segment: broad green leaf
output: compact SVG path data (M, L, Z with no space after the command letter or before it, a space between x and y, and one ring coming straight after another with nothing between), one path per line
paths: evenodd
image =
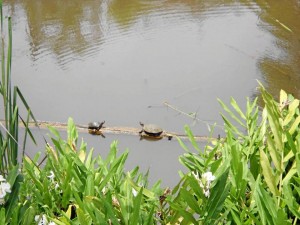
M100 190L102 190L107 183L116 172L121 165L122 167L122 162L124 162L124 161L127 157L128 156L128 152L124 152L126 153L123 153L121 157L114 161L114 162L108 173L104 178L101 183L99 187Z
M279 124L278 120L278 116L274 115L274 114L271 110L269 106L267 104L268 117L269 125L272 131L273 136L274 134L275 145L276 145L278 149L283 149L282 137L281 135L283 132L282 128Z
M36 168L35 168L36 166L32 164L32 161L26 156L25 155L25 159L24 163L26 171L33 180L34 183L41 192L43 189L43 184L38 180L36 175L35 172Z
M89 173L91 174L88 174L86 180L86 184L84 193L87 197L88 195L93 196L94 194L94 178L93 174Z
M84 224L87 225L92 224L92 223L91 219L87 216L81 208L77 208L76 211L78 219L80 223L80 224Z
M292 136L293 135L296 129L299 128L300 118L300 114L293 123L290 129L289 128L289 132Z
M283 169L281 165L281 153L278 152L276 148L276 144L275 144L273 139L272 138L269 134L266 134L267 139L268 147L267 149L271 157L274 164L274 165L279 172L281 172Z
M297 149L297 145L295 144L298 144L294 142L293 138L290 134L289 132L285 132L285 135L287 139L289 145L294 155L296 155L298 150ZM296 141L298 138L300 137L296 137Z
M245 127L245 125L232 111L219 99L217 99L220 104L225 111L237 122L242 126ZM237 107L237 104L236 105Z
M132 216L130 219L130 224L135 225L139 224L139 220L140 212L142 209L141 205L142 201L143 192L143 188L141 188L138 193L138 195L134 198L133 202L134 206Z
M175 136L180 145L186 152L190 152L190 150L188 148L179 137Z
M71 224L67 221L66 220L65 218L60 219L63 221L61 221L57 219L51 219L51 221L52 221L57 225L69 225Z
M263 225L270 224L274 224L273 222L272 215L271 210L270 212L267 206L266 207L266 202L269 201L271 201L270 196L265 196L261 193L265 191L264 190L261 186L260 182L260 178L259 176L256 182L254 190L252 190L253 192L253 198L257 207L259 215L260 215L260 219ZM273 204L268 204L271 205Z
M299 100L296 100L296 99L292 101L289 106L288 111L288 115L284 118L283 125L284 126L288 125L294 117L295 115L296 110L299 106Z
M58 131L56 131L58 130L51 126L48 126L49 131L53 134L55 134L53 135L57 138L60 138L60 135Z
M67 130L68 136L68 142L71 147L72 145L72 150L74 145L75 146L77 145L78 133L74 122L72 118L70 116L68 119L68 126Z
M231 97L231 102L230 100L231 104L236 111L242 119L246 120L246 117L238 105L234 98Z
M34 222L34 217L36 216L36 212L34 208L31 205L25 212L23 217L22 218L22 224L32 224L33 220Z
M132 187L133 188L137 191L140 192L141 189L143 189L143 194L149 198L151 199L155 199L156 197L155 193L154 193L148 189L144 188L143 188L139 186L132 180L128 174L127 172L126 180Z
M79 150L77 154L78 154L78 157L82 163L84 163L86 158L86 152L83 150Z
M283 193L284 197L283 200L287 205L289 209L296 217L300 218L300 206L296 199L295 198L292 190L290 186L289 181L286 181L283 186Z
M0 215L0 224L6 225L7 224L5 220L6 216L5 218L5 208L3 208L5 207L1 208Z
M289 161L290 159L294 157L294 154L292 150L290 150L285 156L283 160L283 163L285 163Z
M169 202L171 203L169 203L174 210L178 212L178 215L173 217L171 221L171 224L177 224L178 218L181 217L182 217L183 221L182 220L180 224L198 224L198 223L195 219L193 214L189 212L183 207L180 205L176 204ZM176 222L176 223L173 222L177 221Z
M154 221L154 216L153 216L155 213L155 208L157 208L153 205L149 213L148 219L147 217L146 219L146 223L145 221L144 225L150 225L154 224L153 219Z
M278 208L276 220L275 223L276 221L276 225L289 225L291 224L287 217L287 215L286 210L282 208Z
M180 194L184 200L193 211L199 215L201 214L201 210L199 206L197 201L196 200L195 196L187 191L187 190L183 188L183 189L180 190Z
M283 90L280 90L280 96L279 100L280 98L280 103L286 102L288 99L287 93Z
M238 213L231 209L230 212L232 216L235 223L235 224L239 225L243 225L242 221L241 221L239 216L240 212Z
M10 218L14 210L18 203L19 198L19 194L21 186L20 183L23 182L23 176L22 174L18 174L15 179L13 184L12 187L11 193L9 194L9 198L7 202L6 203L6 214L7 218Z
M189 139L189 140L193 146L197 151L200 151L198 144L195 139L193 134L189 126L185 125L184 128L185 128L185 132L187 135Z
M112 204L111 205L112 200L111 196L107 196L102 202L102 204L97 208L102 209L104 204L106 220L110 220L113 225L118 225L121 223L118 220L116 213ZM107 221L100 221L99 220L100 224L105 224L103 223ZM99 218L98 216L97 218Z
M294 161L291 167L288 171L288 173L286 170L287 173L282 181L285 185L287 182L288 181L297 173L296 161Z
M93 169L92 166L93 166L92 159L94 151L94 149L92 148L89 153L86 160L85 165L88 169Z
M225 116L221 114L222 118L225 123L225 124L229 130L233 130L231 131L242 137L244 136L243 133L238 130Z
M200 198L204 198L205 197L203 193L202 189L199 184L198 180L192 176L186 176L186 179L189 185L194 192L195 195L200 199Z
M277 188L277 184L274 182L277 180L273 174L272 168L267 156L263 150L261 148L260 153L260 162L263 172L263 173L266 183L268 186L270 190L275 196L279 196L280 193L279 192Z
M118 152L117 147L118 143L117 141L113 141L110 146L110 150L108 156L106 157L105 164L108 165L108 164L113 162L115 159L117 155L117 150Z
M211 224L211 220L212 221L218 220L220 216L219 213L222 211L224 202L228 194L229 188L230 190L230 185L226 184L228 175L229 173L229 167L228 169L224 171L222 175L217 179L217 183L216 184L211 190L211 194L208 200L208 202L205 208L205 210L207 213L204 224Z
M298 152L295 157L296 161L296 165L298 176L299 178L300 176L300 152ZM299 185L300 187L300 182L298 183Z

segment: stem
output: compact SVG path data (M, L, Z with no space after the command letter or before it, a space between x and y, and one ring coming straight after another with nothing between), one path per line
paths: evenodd
M179 113L188 117L192 118L192 119L206 124L207 125L212 126L216 126L221 128L224 129L224 126L219 125L210 123L204 120L202 120L198 118L196 113L192 115L185 112L168 103L169 102L164 102L163 104L169 108L170 108Z

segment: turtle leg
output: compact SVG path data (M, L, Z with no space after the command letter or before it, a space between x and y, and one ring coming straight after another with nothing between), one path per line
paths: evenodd
M98 132L101 128L102 128L104 123L106 122L104 120L103 123L102 121L97 129Z
M140 135L140 140L141 142L144 138L144 137L141 133Z

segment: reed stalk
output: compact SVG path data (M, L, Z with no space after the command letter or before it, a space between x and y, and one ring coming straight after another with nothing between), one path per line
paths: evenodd
M19 165L18 159L19 153L19 149L23 149L23 153L25 150L25 146L28 133L35 144L34 138L28 128L28 124L29 118L33 118L35 120L27 103L21 92L17 86L13 86L12 81L12 24L11 17L7 17L7 33L4 27L4 19L2 7L2 0L0 0L1 41L1 70L0 93L2 99L3 109L1 106L1 116L4 116L4 123L0 123L1 128L0 131L0 174L8 174L10 169L14 167ZM19 120L20 118L25 127L25 137L22 144L19 143ZM23 120L19 113L18 100L21 100L22 104L24 105L27 112L26 120Z

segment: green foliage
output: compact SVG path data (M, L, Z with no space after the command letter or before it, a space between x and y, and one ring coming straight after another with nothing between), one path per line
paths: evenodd
M190 130L187 126L185 129L196 152L189 150L183 142L179 140L180 145L187 151L180 158L180 162L189 169L189 173L183 175L182 180L174 190L173 195L168 198L169 208L165 207L165 224L279 224L298 224L300 216L300 156L300 142L299 125L300 121L299 106L299 101L283 91L280 92L280 103L276 102L260 83L261 95L265 105L260 116L256 98L252 103L248 100L245 114L240 108L234 99L231 99L231 109L219 100L222 107L229 117L221 114L225 124L226 137L207 146L202 151L194 140ZM204 175L208 170L217 178L212 183L209 196L205 195L205 191L203 180Z
M19 174L19 164L18 157L20 156L21 150L25 153L26 140L28 135L29 135L35 144L35 141L28 127L29 118L34 118L27 103L18 87L12 85L11 78L12 52L12 32L11 19L9 16L7 20L8 28L8 39L6 45L4 40L5 34L3 23L2 2L0 0L1 39L1 69L0 92L2 99L3 106L1 109L1 114L4 113L4 123L0 122L1 129L0 130L0 174L6 180L0 185L9 184L9 190L12 192L0 199L3 204L0 208L1 209L0 218L1 224L6 224L11 217L13 217L13 211L17 208L20 183L23 178L22 174ZM19 120L20 118L25 128L25 137L22 146L19 142ZM23 120L19 113L18 99L21 101L27 110L26 120Z
M49 221L53 221L57 224L156 224L155 212L157 211L159 204L159 195L161 191L158 183L153 186L151 190L147 188L147 176L140 173L137 168L125 174L124 171L124 164L128 155L127 150L119 156L117 154L117 142L112 142L110 151L106 159L103 159L99 156L93 157L93 149L87 153L86 144L82 141L78 148L77 142L78 135L72 119L69 119L68 126L68 138L65 142L54 128L49 128L53 135L52 140L53 146L47 144L47 160L45 165L42 169L37 164L37 157L34 161L25 156L24 165L24 183L21 190L23 213L21 217L22 224L29 224L33 223L35 215L46 215Z

